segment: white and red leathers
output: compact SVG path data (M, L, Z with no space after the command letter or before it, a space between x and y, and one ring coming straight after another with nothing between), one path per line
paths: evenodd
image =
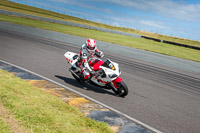
M83 44L80 51L80 55L79 60L80 58L79 66L83 74L84 78L84 80L88 80L89 76L90 78L90 73L94 72L93 71L90 67L89 65L89 61L91 61L95 54L98 57L102 57L104 56L102 51L101 53L101 51L97 49L96 44L96 42L92 39L88 39L85 44Z

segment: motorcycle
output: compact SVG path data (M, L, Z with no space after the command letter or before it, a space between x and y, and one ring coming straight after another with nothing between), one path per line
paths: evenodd
M88 61L89 62L89 66L91 67L95 74L91 76L91 77L88 82L89 83L96 86L107 89L112 89L115 93L117 95L121 97L125 97L128 93L128 88L126 84L124 83L123 79L118 76L122 73L121 72L118 64L108 59L104 62L104 61L96 57L95 57ZM78 60L79 55L78 53L70 52L66 52L64 55L67 61L71 66L71 68L69 68L69 70L74 78L79 82L81 82L81 75L82 75L80 67L78 66L79 58Z

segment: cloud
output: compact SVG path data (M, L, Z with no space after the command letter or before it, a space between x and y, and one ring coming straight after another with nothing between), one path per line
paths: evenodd
M162 16L168 17L172 17L176 19L190 21L196 21L200 22L200 4L190 4L181 2L177 2L170 0L162 0L164 1L156 0L95 0L98 1L106 1L115 4L133 9L139 10L153 12Z
M40 8L44 8L50 10L58 12L63 13L74 16L79 17L84 19L88 19L94 21L100 22L100 20L97 21L96 19L99 18L106 19L106 17L91 13L87 11L79 10L68 7L67 8L65 7L57 6L54 4L50 2L36 1L28 1L28 5L29 4L40 7ZM74 4L74 5L78 3L74 2L72 2L67 0L63 1L64 0L55 0L58 2L62 1L63 2L67 4L70 3L70 4ZM54 0L49 0L54 2L56 1Z
M89 9L96 10L101 12L110 13L108 14L113 13L110 9L106 8L103 8L95 6L92 5L92 2L91 2L87 0L85 2L78 0L49 0L52 1L60 3L68 4L81 7ZM90 2L90 4L87 4L87 2Z
M45 9L50 9L54 11L90 20L116 26L131 28L140 30L147 31L169 35L174 35L186 38L190 38L199 40L200 38L199 33L200 29L199 25L200 19L200 4L192 4L186 3L186 0L162 0L164 1L156 0L72 0L41 0L43 1L35 0L31 0L27 3L34 3L31 5L36 5L39 7L45 7ZM26 0L19 0L24 1Z
M130 26L138 29L139 28L145 27L154 28L154 29L157 28L161 30L171 30L171 27L165 25L163 22L159 21L148 20L144 20L144 18L136 17L129 18L121 17L110 17L110 20L112 20L112 23L118 23L118 27L119 26L127 27L122 25L129 25L130 28Z
M200 4L194 4L180 3L174 2L167 0L165 4L165 2L162 2L160 7L156 6L155 7L155 11L160 12L158 13L167 17L171 17L181 20L192 21L196 21L200 22Z
M161 22L158 22L146 20L142 20L141 19L140 24L153 27L156 28L168 30L171 29L170 27L166 26Z

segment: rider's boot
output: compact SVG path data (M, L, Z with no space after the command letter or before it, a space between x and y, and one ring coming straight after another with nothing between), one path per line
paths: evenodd
M80 77L80 81L81 83L85 83L89 81L89 79L88 75L84 75L83 72Z

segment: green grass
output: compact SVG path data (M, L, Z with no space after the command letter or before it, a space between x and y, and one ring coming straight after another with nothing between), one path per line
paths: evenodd
M200 62L200 52L197 50L171 45L144 39L140 38L136 38L115 34L109 33L93 30L76 27L59 24L52 23L29 19L17 17L12 16L0 15L0 21L5 21L18 24L34 27L53 31L79 36L89 38L93 38L97 40L106 41L104 42L109 42L126 46L145 50L163 54L181 58ZM100 45L102 44L97 44Z
M1 114L0 115L0 133L12 133L12 132L9 126L6 122L3 121Z
M55 132L62 133L79 133L77 132L86 133L107 133L112 132L105 123L97 122L87 117L76 108L72 107L65 103L55 96L46 93L42 90L38 88L32 86L27 82L17 77L12 74L2 70L0 70L0 99L5 107L8 109L23 126L27 131L32 131L35 133L57 133ZM7 126L2 126L5 127Z
M126 28L121 27L117 27L109 25L99 23L90 21L75 17L67 15L61 14L47 10L42 9L25 5L5 0L1 0L0 7L0 9L6 10L23 13L33 15L50 18L66 21L78 23L87 25L99 27L104 28L121 31L136 34L151 37L163 40L171 41L184 44L200 47L200 42L186 39L169 36L148 32L137 30Z

